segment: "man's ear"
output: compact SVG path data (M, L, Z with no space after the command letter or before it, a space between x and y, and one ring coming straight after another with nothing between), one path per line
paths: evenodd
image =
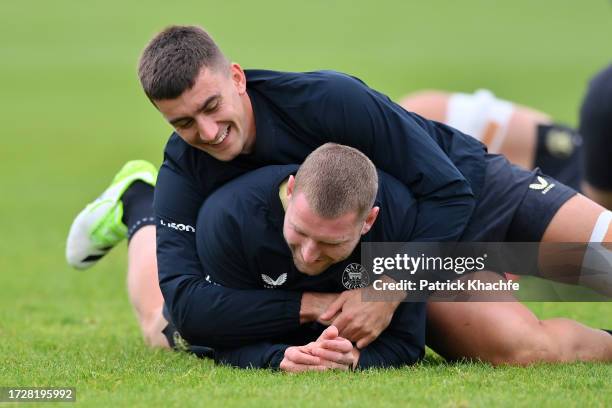
M246 76L243 70L239 64L235 63L231 63L231 69L230 67L232 79L240 95L244 95L246 92Z
M290 175L287 182L287 199L290 199L293 193L295 181L295 177L292 175Z
M377 205L369 211L364 224L361 231L361 235L363 235L370 231L373 225L376 220L379 213L380 209Z

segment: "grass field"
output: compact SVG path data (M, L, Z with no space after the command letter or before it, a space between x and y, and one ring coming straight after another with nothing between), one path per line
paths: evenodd
M0 254L0 386L76 386L79 406L292 406L296 405L341 406L437 405L446 406L612 406L612 366L591 364L496 369L480 364L445 364L433 356L417 367L399 370L288 376L277 373L221 368L186 355L144 349L125 291L125 247L118 248L90 272L69 270L63 258L65 236L73 216L105 187L116 170L128 159L143 158L160 165L165 139L171 130L142 95L135 72L137 58L146 41L158 30L171 23L196 23L208 28L229 56L246 67L292 70L334 69L348 72L395 98L416 89L433 88L468 91L485 86L503 97L536 107L569 124L576 124L577 110L588 76L610 61L612 7L608 1L598 0L433 1L243 1L141 2L116 1L94 2L25 0L3 2L0 6L0 112L3 128L0 145L1 227ZM568 316L597 327L612 327L612 303L543 303L530 305L540 317Z

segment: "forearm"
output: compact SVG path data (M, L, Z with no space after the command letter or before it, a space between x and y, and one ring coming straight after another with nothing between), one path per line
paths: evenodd
M185 169L167 156L158 176L155 197L155 211L157 219L157 253L159 284L172 321L183 337L191 344L214 347L236 347L261 339L277 336L299 327L300 293L275 290L238 290L213 284L206 276L214 270L205 268L198 255L196 241L196 225L198 233L204 230L197 223L198 215L203 202L214 186L201 183L194 169ZM217 233L210 237L219 237Z
M254 341L279 335L299 327L299 317L301 296L300 292L261 290L240 290L216 285L204 278L202 265L195 250L195 234L158 225L157 232L157 253L160 288L172 320L177 329L186 340L192 344L213 347L219 346L235 347Z
M176 291L175 301L169 310L179 332L189 343L214 347L238 347L252 342L279 336L299 327L299 313L301 294L297 292L262 290L237 290L209 283L202 279L189 278L183 281Z
M319 318L329 306L340 294L337 293L304 292L301 298L300 310L299 314L300 324L310 323L319 320Z

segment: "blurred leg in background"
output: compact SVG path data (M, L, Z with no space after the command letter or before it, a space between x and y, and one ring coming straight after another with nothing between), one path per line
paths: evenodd
M612 73L612 69L608 69L605 76L590 87L582 107L580 133L565 125L554 123L547 114L528 107L498 99L488 90L478 90L474 94L452 93L430 90L413 93L401 99L400 104L406 109L430 119L445 123L483 142L491 153L502 154L515 164L526 169L538 167L546 174L577 190L607 208L612 208L612 159L612 110ZM606 81L607 87L599 83Z

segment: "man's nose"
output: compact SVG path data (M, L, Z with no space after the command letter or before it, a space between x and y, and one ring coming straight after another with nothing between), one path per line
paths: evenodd
M198 129L199 136L202 141L208 143L213 142L218 135L219 129L218 123L209 117L201 115L196 118Z
M320 252L316 243L311 240L307 240L302 246L301 252L302 256L305 263L312 263L316 261L320 256Z

